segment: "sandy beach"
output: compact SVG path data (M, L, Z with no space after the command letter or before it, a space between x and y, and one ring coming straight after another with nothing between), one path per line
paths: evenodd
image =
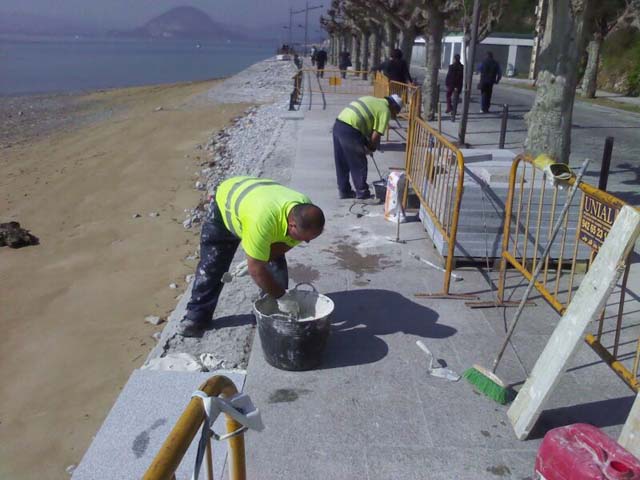
M12 110L0 133L0 222L18 221L40 239L40 245L18 249L0 248L0 324L3 334L0 340L0 383L2 387L0 414L0 478L41 479L66 478L65 467L78 463L132 370L138 367L156 342L152 335L163 327L144 322L145 315L166 316L174 307L179 290L168 287L173 282L183 289L186 275L193 272L198 241L197 232L183 228L184 210L195 206L202 194L193 188L204 158L197 146L249 107L248 103L218 104L202 95L217 82L205 82L112 90L76 96L41 97L29 108L18 103L4 102L3 113Z

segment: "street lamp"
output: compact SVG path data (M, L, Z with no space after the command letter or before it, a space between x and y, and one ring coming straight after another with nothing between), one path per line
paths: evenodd
M323 5L318 5L310 7L309 6L307 1L306 4L305 9L297 10L299 11L294 11L290 8L290 36L291 34L291 29L292 17L294 14L305 13L305 22L304 27L305 31L304 44L304 55L306 56L307 52L308 36L308 15L309 11L318 9L323 8ZM302 24L297 26L302 27Z

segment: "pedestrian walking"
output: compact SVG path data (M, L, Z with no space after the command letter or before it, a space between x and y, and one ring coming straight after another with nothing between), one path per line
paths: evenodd
M375 151L379 145L382 135L386 132L390 118L394 118L402 109L403 104L401 99L397 94L382 98L368 96L362 97L352 102L341 111L334 124L333 132L334 157L338 190L340 199L355 198L374 204L367 182L367 153ZM351 187L350 176L355 188Z
M481 92L481 109L482 113L488 113L491 105L491 101L493 86L494 84L498 84L502 76L502 72L499 63L494 60L492 52L488 52L485 59L480 66L480 80L478 86Z
M312 65L313 66L315 66L316 62L316 57L317 49L315 45L311 47L310 52L310 57Z
M394 49L391 53L391 58L383 63L379 68L390 80L402 83L413 83L407 63L403 58L402 50L398 49Z
M456 99L459 98L459 95L462 90L464 75L464 66L460 63L460 54L455 54L453 63L449 66L445 81L446 91L446 113L450 113L455 110L454 106L452 104L452 96L455 95ZM457 108L457 100L455 103Z
M346 78L346 72L348 67L352 66L351 57L349 52L345 50L345 51L340 52L339 57L339 68L341 72L341 76L343 79Z
M322 210L313 204L307 196L268 179L244 176L229 178L218 186L209 216L203 224L200 241L200 261L196 270L191 296L186 313L178 326L178 334L189 337L200 336L210 324L223 286L222 277L228 270L237 249L241 245L247 257L248 272L258 287L265 293L277 299L279 309L284 313L295 312L295 302L287 291L288 285L288 272L285 253L301 242L308 242L319 236L323 231L325 220Z
M325 65L327 61L327 53L324 48L321 47L319 51L316 52L316 58L315 58L317 69L317 75L319 78L323 78Z

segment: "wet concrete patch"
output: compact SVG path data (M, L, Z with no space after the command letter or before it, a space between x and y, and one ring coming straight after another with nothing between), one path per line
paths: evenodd
M382 254L361 254L357 248L357 244L336 243L324 251L334 254L337 259L336 266L342 269L350 270L356 274L356 278L360 278L364 275L378 272L385 268L398 265L398 261L392 260Z
M495 466L487 467L486 471L493 474L493 475L505 477L503 476L510 476L511 474L511 470L505 465L501 464Z
M163 425L167 422L167 418L160 418L155 421L149 428L143 431L135 437L131 448L136 458L141 458L145 453L149 445L150 441L150 432L158 428Z
M291 278L297 283L303 282L307 282L312 283L320 278L320 274L319 271L309 266L302 264L295 264L288 267L288 271Z
M270 394L269 398L268 403L284 403L293 402L297 400L300 395L311 393L311 390L303 389L278 389Z

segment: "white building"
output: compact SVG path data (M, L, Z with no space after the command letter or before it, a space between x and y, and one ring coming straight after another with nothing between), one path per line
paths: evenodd
M495 60L500 64L504 75L511 76L515 75L527 76L530 67L534 38L533 34L521 34L493 33L484 39L478 46L476 50L476 66L480 64L488 51L492 52ZM453 33L443 37L441 68L445 69L452 63L454 54L461 54L463 39L461 34ZM425 41L423 37L418 37L415 41L412 54L412 64L417 65L424 65L425 53ZM464 64L464 58L460 59Z

